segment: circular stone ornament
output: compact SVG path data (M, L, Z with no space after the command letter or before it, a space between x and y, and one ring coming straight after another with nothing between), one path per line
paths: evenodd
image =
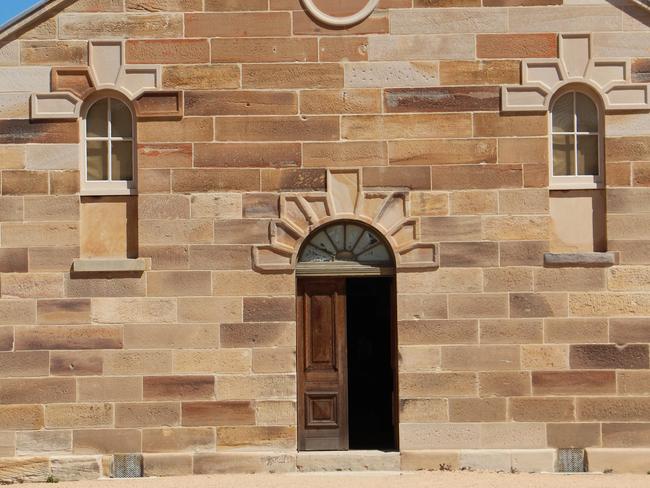
M314 18L327 25L339 27L352 25L360 22L367 18L374 11L380 0L368 0L368 3L358 12L352 15L341 17L333 16L325 13L315 5L314 0L302 0L305 7Z

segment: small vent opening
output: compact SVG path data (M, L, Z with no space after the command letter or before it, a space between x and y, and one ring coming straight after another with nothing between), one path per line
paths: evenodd
M113 478L138 478L143 477L143 457L139 454L115 454L113 461Z
M581 473L586 472L585 450L580 448L560 448L558 451L558 471L565 473Z

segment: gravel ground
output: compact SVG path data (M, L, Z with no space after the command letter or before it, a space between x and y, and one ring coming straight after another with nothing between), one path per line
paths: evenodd
M57 488L257 488L261 487L268 488L548 488L637 488L650 487L650 475L619 475L613 474L603 475L509 474L457 472L420 472L403 474L391 473L356 473L292 474L220 475L164 478L149 478L133 480L115 480L68 482L56 484ZM22 487L43 488L43 484L30 484L21 484Z

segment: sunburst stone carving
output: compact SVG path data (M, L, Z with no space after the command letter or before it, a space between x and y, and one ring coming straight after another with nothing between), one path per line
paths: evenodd
M420 225L419 218L411 216L410 211L409 194L405 192L364 190L359 170L330 169L327 178L327 193L288 193L280 196L280 219L270 223L271 245L256 246L253 250L253 259L256 269L264 271L279 271L290 272L294 270L298 259L298 253L303 243L317 228L337 221L360 222L379 232L390 246L395 257L396 268L419 268L428 269L437 267L436 246L432 243L421 242Z
M522 85L502 86L502 111L507 112L548 112L552 94L569 83L584 83L600 94L607 111L650 110L650 85L640 83L631 83L631 74L630 61L626 59L601 59L592 57L591 34L561 34L559 38L560 57L556 59L527 59L522 62Z

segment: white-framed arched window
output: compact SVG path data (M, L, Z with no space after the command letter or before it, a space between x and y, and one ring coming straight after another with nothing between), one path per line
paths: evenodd
M135 120L133 112L126 101L120 97L110 94L92 100L84 114L82 122L83 140L83 167L81 172L82 184L82 194L115 195L131 194L135 192L136 171L135 167L136 151L135 128Z
M551 107L550 128L551 132L550 143L551 162L550 167L550 180L551 188L567 189L596 188L600 187L604 181L604 171L603 158L604 148L600 105L590 93L574 89L561 93L554 101Z

